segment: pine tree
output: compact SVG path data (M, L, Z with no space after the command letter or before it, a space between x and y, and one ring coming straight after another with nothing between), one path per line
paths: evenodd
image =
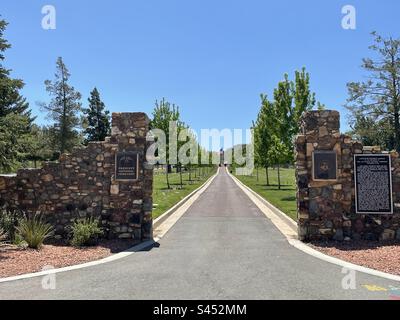
M90 98L88 100L89 104L88 108L83 110L83 112L86 116L85 120L87 127L84 132L86 144L91 141L104 141L105 138L110 135L110 119L109 112L106 108L100 97L100 94L96 87L90 94Z
M8 24L5 20L0 20L0 117L3 117L11 113L15 113L20 115L24 115L28 117L30 124L35 119L31 117L31 111L29 108L29 104L27 103L25 98L21 96L19 92L24 86L23 80L17 79L12 79L10 76L11 70L4 68L3 62L5 58L4 53L7 49L11 48L11 46L5 38L4 40L4 32Z
M70 74L61 57L58 57L56 65L55 81L46 80L45 82L46 90L52 98L49 104L41 104L43 109L48 112L48 118L54 121L54 129L56 145L61 154L62 153L71 151L73 147L79 144L79 133L77 129L80 124L79 112L81 111L81 94L74 89L74 87L68 84Z
M14 171L21 166L21 161L25 160L26 156L27 146L29 139L30 132L29 131L29 118L25 116L14 113L10 113L10 114L0 117L0 172L10 172Z
M393 148L400 152L400 38L396 39L391 37L384 38L373 31L374 43L369 47L373 52L373 58L369 58L363 59L362 67L368 74L367 80L360 82L351 82L347 84L349 93L349 97L346 106L350 113L352 126L355 134L361 136L362 140L366 139L371 140L380 140L380 137L372 137L371 135L374 131L379 135L381 135L380 127L389 128L388 134L385 140L381 145L385 148ZM374 124L379 124L379 127L375 128ZM369 138L364 135L368 133Z

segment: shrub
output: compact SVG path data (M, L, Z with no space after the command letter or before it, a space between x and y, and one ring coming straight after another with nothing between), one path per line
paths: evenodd
M35 215L30 218L24 218L20 220L19 225L16 229L17 229L17 233L27 244L29 248L37 249L41 247L44 241L52 235L53 229L50 225L42 221L41 217Z
M88 246L96 244L98 240L98 238L103 232L99 225L99 220L92 218L87 218L85 219L80 219L76 221L72 226L72 237L71 244L74 246Z
M15 238L16 227L23 216L22 212L21 212L17 210L9 210L2 208L4 209L0 209L0 227L6 235L6 238L2 240L8 240L12 242L14 242Z
M0 226L0 242L1 242L7 239L7 234Z

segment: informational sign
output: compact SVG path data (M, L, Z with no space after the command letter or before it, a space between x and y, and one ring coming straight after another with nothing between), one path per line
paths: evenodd
M119 152L116 154L115 171L115 180L137 180L139 172L139 154L135 152Z
M392 184L391 167L391 159L389 154L373 154L369 155L361 154L359 155L355 155L354 162L354 170L356 205L356 213L361 214L393 214Z
M332 181L337 180L337 155L335 151L314 151L313 154L312 165L313 163L313 181Z

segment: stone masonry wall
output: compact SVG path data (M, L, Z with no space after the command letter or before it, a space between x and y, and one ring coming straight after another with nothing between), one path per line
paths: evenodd
M149 129L149 120L145 113L112 113L112 134L103 142L91 142L87 147L75 148L71 154L62 154L58 163L47 162L41 169L22 169L14 176L0 176L0 205L6 205L24 210L28 213L40 213L55 226L56 238L63 239L68 238L68 227L76 218L92 216L99 217L107 238L126 238L140 240L152 238L152 194L153 172L152 167L145 162L145 156L147 148L150 142L146 142L146 136ZM132 181L115 181L115 154L121 151L134 151L139 153L139 171L138 180Z
M354 158L354 154L371 153L382 153L378 147L365 147L360 143L353 140L347 135L340 134L340 114L336 111L323 110L325 111L312 111L305 113L302 119L302 132L296 139L296 174L298 218L298 229L299 239L306 241L312 240L331 239L340 241L353 239L382 240L400 239L400 162L399 155L395 152L391 152L394 211L394 215L363 215L355 213ZM312 155L314 150L337 151L338 174L337 181L312 181Z

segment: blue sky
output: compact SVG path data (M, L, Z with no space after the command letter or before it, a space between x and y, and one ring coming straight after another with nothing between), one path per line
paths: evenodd
M295 70L305 66L311 74L311 83L319 101L342 112L342 132L348 128L345 113L342 107L347 97L346 82L362 79L364 75L360 67L362 58L370 55L368 47L371 43L370 31L376 30L384 35L399 37L400 23L400 4L398 0L339 1L302 0L257 1L213 0L157 0L71 1L1 0L0 13L10 24L5 35L13 47L6 54L6 66L13 69L13 76L22 78L27 83L23 91L40 123L45 119L34 102L49 100L43 82L54 77L56 57L62 56L72 75L71 84L82 93L84 106L91 89L96 85L110 111L143 111L150 114L155 100L164 97L180 106L183 120L195 128L248 128L259 111L259 93L270 93L286 71L292 76ZM47 4L54 5L57 11L57 30L45 30L41 28L42 7ZM341 26L342 6L352 4L357 9L357 30L344 30Z

